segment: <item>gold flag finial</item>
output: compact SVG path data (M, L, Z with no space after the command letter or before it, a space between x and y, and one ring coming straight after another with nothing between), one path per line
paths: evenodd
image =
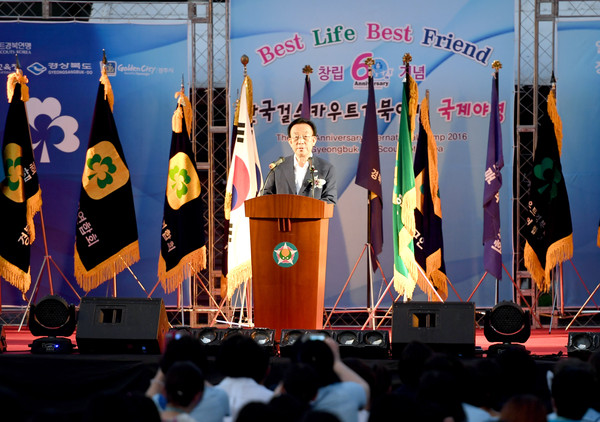
M249 64L249 58L246 54L242 55L240 60L242 64L244 67L244 76L248 75L247 74L247 67L246 69L248 62Z
M305 65L302 70L302 73L306 75L309 75L314 72L313 71L312 67L309 65Z
M367 57L364 62L368 68L368 75L371 76L372 76L372 68L375 63L374 59L371 57Z
M500 61L496 60L492 62L492 67L496 72L503 67Z
M405 53L402 60L403 60L403 64L406 65L412 61L412 55L411 57L410 53Z

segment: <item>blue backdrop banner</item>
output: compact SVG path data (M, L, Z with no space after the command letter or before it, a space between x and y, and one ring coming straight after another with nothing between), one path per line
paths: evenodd
M339 296L367 240L367 194L365 189L354 184L367 99L367 68L364 62L367 57L373 57L383 195L384 245L379 260L388 283L393 275L392 208L392 189L403 79L407 69L403 64L404 53L411 54L410 72L418 84L420 100L430 91L431 128L437 141L447 274L462 299L466 299L485 272L483 265L483 189L490 114L492 62L498 59L502 64L499 92L500 114L506 163L502 172L506 181L499 192L504 264L511 271L511 160L513 112L514 9L504 2L426 0L418 3L394 0L375 0L367 3L359 0L329 1L309 0L292 5L277 0L247 1L233 0L231 4L231 84L233 93L242 84L242 65L236 65L244 54L249 55L248 73L253 79L257 144L263 166L291 152L286 139L286 126L299 112L304 83L303 66L311 65L312 117L320 134L313 152L333 162L337 169L339 201L330 224L325 306L331 306ZM340 305L365 307L367 262L364 257L341 298ZM489 277L473 298L480 306L493 305L495 280ZM374 277L375 296L386 286L379 270ZM507 279L501 286L503 297L510 296L512 284ZM451 288L448 301L459 300ZM424 299L423 293L416 289L414 299Z
M15 53L24 72L29 79L30 99L26 104L43 200L43 213L49 255L79 294L83 293L73 276L76 215L84 163L101 68L102 52L106 51L109 77L115 94L114 117L131 175L139 236L141 260L126 271L117 275L117 295L124 297L145 297L140 282L149 293L156 284L164 197L171 135L171 118L176 105L174 93L180 90L182 75L187 74L187 24L153 25L75 23L3 23L0 27L0 73L4 78L15 69ZM37 239L33 245L31 261L32 287L38 275L45 256L40 217L35 217ZM63 296L67 301L78 303L73 291L51 264L54 293ZM2 304L24 305L19 291L2 281ZM40 281L38 299L49 292L48 275L46 271ZM4 101L0 101L0 124L3 131L8 105L3 87ZM91 291L90 295L106 296L110 281ZM164 298L174 304L175 294ZM156 296L164 293L159 286Z

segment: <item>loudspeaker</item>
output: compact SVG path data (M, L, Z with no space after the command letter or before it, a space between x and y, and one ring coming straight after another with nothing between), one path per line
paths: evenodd
M76 335L76 341L79 352L84 353L121 353L160 354L164 349L164 342L166 334L170 328L164 304L162 299L128 298L82 298L79 311Z
M410 341L419 341L426 344L435 351L468 356L473 356L475 352L475 304L471 302L448 302L444 303L432 302L407 302L405 303L394 303L393 308L392 331L392 356L397 359L404 348Z

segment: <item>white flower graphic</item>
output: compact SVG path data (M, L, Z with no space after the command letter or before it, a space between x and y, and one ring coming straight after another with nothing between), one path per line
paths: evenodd
M79 148L80 142L78 138L75 134L78 128L78 123L76 119L70 116L61 116L61 105L57 98L49 97L42 102L38 98L31 97L27 103L28 120L31 127L32 144L34 149L42 143L42 149L40 162L45 163L50 163L50 157L47 144L51 141L51 134L53 139L58 139L58 142L54 142L53 146L63 152L68 153L75 151ZM60 133L55 132L57 128L60 129Z

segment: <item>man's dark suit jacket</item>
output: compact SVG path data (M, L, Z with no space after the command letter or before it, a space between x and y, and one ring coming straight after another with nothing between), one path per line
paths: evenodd
M307 171L303 182L299 192L297 193L296 189L294 169L294 156L290 155L270 173L265 181L265 186L263 190L263 195L274 194L296 194L312 197L312 180L310 168ZM327 161L316 156L312 156L312 161L315 171L314 175L315 179L324 180L326 183L316 182L317 187L314 190L314 198L322 200L336 205L337 199L337 191L335 169L332 164Z

